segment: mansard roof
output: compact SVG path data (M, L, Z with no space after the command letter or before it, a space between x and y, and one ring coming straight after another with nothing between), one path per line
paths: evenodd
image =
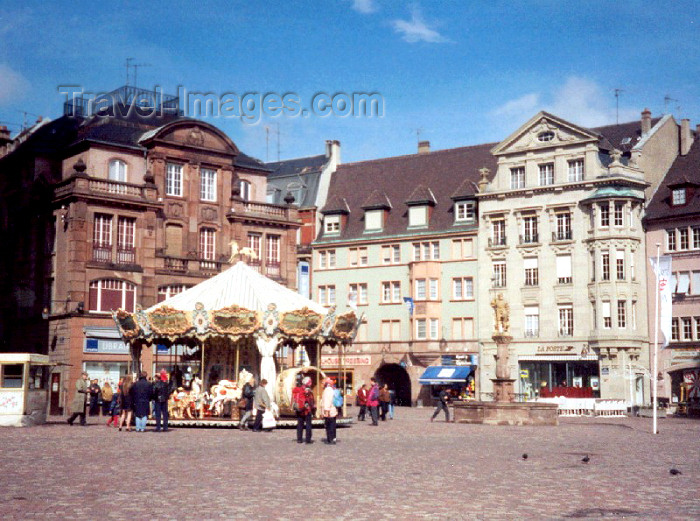
M433 193L429 188L421 184L417 186L405 202L408 206L426 204L435 205L437 202Z
M395 205L387 213L382 233L374 233L373 237L406 234L408 225L408 207L398 203L410 200L419 185L430 189L436 202L427 229L422 229L421 233L453 230L455 222L454 215L454 204L451 198L457 191L469 191L473 195L476 183L479 179L479 168L488 167L492 172L496 172L497 160L490 152L495 143L463 147L340 165L332 177L329 192L329 202L322 211L327 214L335 206L332 200L342 197L346 199L349 211L347 225L340 231L340 240L361 238L364 231L364 207L371 195L370 191L382 194Z
M301 208L315 206L321 174L329 159L325 154L317 155L267 163L264 166L270 170L268 177L268 188L275 187L273 203L281 204L287 193L293 189L298 190L297 186L301 186L299 193L302 200L294 202Z
M646 208L645 221L660 219L691 217L700 218L700 136L696 135L693 143L687 155L683 156L678 156L663 179ZM679 187L687 187L686 199L686 204L675 206L671 205L672 197L672 190Z

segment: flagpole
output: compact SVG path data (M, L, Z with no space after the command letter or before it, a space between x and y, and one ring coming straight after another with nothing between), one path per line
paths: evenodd
M656 276L655 291L655 321L653 364L653 369L651 377L653 404L653 434L657 434L657 402L658 386L657 382L658 366L658 339L659 317L659 282L660 260L660 243L656 243L657 250L656 261L656 268L655 272Z

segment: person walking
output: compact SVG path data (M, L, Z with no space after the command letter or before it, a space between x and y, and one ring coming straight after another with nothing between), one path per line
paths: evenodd
M121 412L121 395L120 390L123 384L123 376L119 381L116 389L113 393L109 411L110 417L107 422L107 426L113 425L115 427L119 427L119 419Z
M110 380L106 380L102 387L101 393L102 403L102 416L109 416L110 414L111 404L114 392L109 381Z
M439 395L439 398L434 412L430 420L432 423L441 410L444 410L445 416L445 422L449 422L449 412L448 405L451 400L451 396L449 392L446 388L443 388Z
M338 412L334 404L335 389L334 388L332 378L326 378L324 382L325 387L322 395L322 412L325 425L326 437L323 443L335 445L336 443L336 428Z
M370 389L368 393L367 402L367 406L369 410L372 422L371 425L376 427L378 424L378 416L379 394L379 388L375 378L373 376L370 380Z
M265 387L267 384L267 379L262 379L256 389L254 394L253 405L256 411L256 414L252 430L255 432L262 432L262 418L265 411L271 409L271 404L269 396Z
M130 392L132 385L132 375L126 375L121 386L119 394L119 398L121 409L119 424L119 429L121 432L123 424L126 424L126 431L130 431L130 428L132 416L132 401Z
M138 381L131 387L131 395L135 420L135 430L138 432L145 432L146 424L150 410L150 403L153 392L152 384L147 379L147 372L140 372Z
M101 389L98 383L98 379L93 379L88 389L89 397L89 416L95 416L99 415L100 407Z
M315 408L315 399L311 390L312 380L310 377L306 377L293 389L292 396L293 404L296 403L297 427L297 443L305 443L309 444L313 443L312 436L312 419Z
M365 419L367 408L367 402L368 392L367 385L363 383L357 392L357 401L359 408L358 421L365 421Z
M252 415L254 397L255 393L254 386L254 377L251 377L249 381L245 383L242 392L242 399L245 399L245 404L243 408L243 414L239 422L239 430L248 430L247 422Z
M72 426L76 418L80 415L80 424L85 427L86 423L86 399L88 392L88 376L87 372L82 372L81 376L75 383L76 393L71 404L71 409L72 415L67 419L67 423Z
M393 420L394 418L394 408L396 399L396 395L395 390L389 390L390 397L389 406L389 419Z
M153 385L153 397L155 401L154 406L154 414L156 423L155 432L168 432L168 426L169 415L168 410L168 401L172 390L166 370L162 369L159 376L155 381Z
M391 398L388 387L388 384L384 384L379 391L379 397L380 409L381 413L380 416L382 421L386 421L387 414L389 410L389 405Z

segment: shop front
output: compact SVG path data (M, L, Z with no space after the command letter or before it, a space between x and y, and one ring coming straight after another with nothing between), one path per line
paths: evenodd
M349 397L353 396L359 383L356 379L355 374L363 368L368 368L371 364L371 355L343 355L335 354L333 355L321 355L321 368L326 375L334 380L338 388L342 389L346 398L346 403L350 404Z
M562 396L572 398L600 398L600 369L597 355L588 351L585 346L579 350L573 345L542 345L536 347L536 353L529 355L520 355L518 361L518 370L519 393L521 400L526 401L557 396Z
M446 388L450 390L455 400L462 400L473 399L475 395L475 383L474 372L477 366L467 365L447 365L443 366L433 366L427 367L419 379L419 383L425 386L429 386L431 400L437 400L442 389Z
M129 371L130 363L130 350L128 345L123 341L117 327L108 327L90 326L83 328L84 337L82 370L87 372L90 380L97 379L101 388L108 381L113 388L118 382L120 377L124 375Z

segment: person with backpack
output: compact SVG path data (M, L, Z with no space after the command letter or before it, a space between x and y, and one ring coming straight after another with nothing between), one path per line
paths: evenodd
M297 417L297 443L304 443L309 444L313 443L312 436L312 418L315 407L315 400L311 390L312 380L310 377L306 377L292 390L292 405Z
M379 388L375 378L373 376L370 380L371 387L367 399L367 406L369 409L372 422L371 425L374 426L378 426L378 416L379 394Z
M331 378L327 378L323 381L325 387L322 396L322 410L326 432L326 439L323 443L334 445L336 444L336 422L338 411L334 404L335 393L336 389L333 386L333 381Z

